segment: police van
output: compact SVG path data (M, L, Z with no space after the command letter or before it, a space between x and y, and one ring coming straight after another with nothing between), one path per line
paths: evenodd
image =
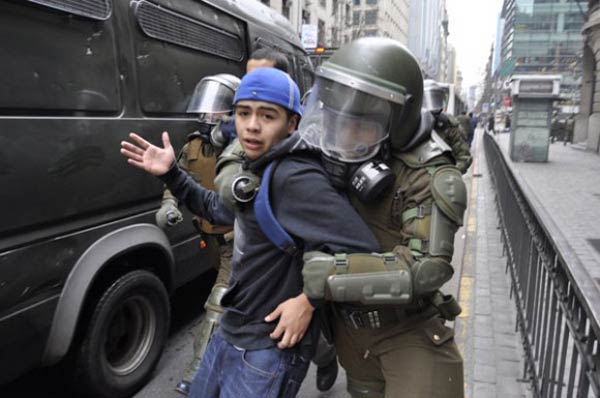
M0 384L6 383L33 368L55 364L68 358L76 371L70 379L77 381L88 396L124 397L132 394L149 379L165 345L169 329L170 293L218 263L218 247L201 248L199 236L188 220L165 232L155 225L154 217L164 188L157 179L129 166L119 152L119 144L132 130L159 144L161 131L168 131L176 149L182 147L188 134L197 128L196 116L185 112L196 84L205 76L224 72L242 76L250 53L260 47L273 47L288 56L292 76L303 91L310 87L312 66L290 24L280 15L256 1L200 0L0 0L0 253Z

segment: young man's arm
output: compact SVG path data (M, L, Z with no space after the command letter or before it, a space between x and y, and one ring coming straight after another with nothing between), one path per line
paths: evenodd
M214 224L227 225L233 224L234 214L219 201L217 194L200 186L190 177L176 166L174 151L167 132L162 133L163 148L154 145L133 132L129 136L136 144L125 141L121 141L121 153L128 158L128 163L162 179L172 193L185 203L192 212L205 218Z
M234 213L220 201L218 194L204 187L198 183L190 176L174 164L170 170L163 175L158 176L166 185L169 190L181 201L182 201L191 212L208 220L211 224L218 225L232 225L234 221Z

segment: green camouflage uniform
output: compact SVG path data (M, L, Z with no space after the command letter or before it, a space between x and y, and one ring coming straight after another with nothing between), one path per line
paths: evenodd
M453 330L444 325L443 317L430 298L434 295L426 295L405 306L355 306L350 309L366 315L357 317L366 319L370 312L377 311L380 318L392 320L389 324L378 328L361 327L355 328L345 315L349 307L342 303L334 303L334 339L340 362L347 372L348 388L354 398L362 397L409 398L460 398L464 396L463 385L463 364L461 355L455 343ZM374 204L365 204L356 198L352 198L353 205L375 234L384 252L394 252L409 263L426 258L432 258L450 265L452 254L452 246L445 248L445 252L432 255L428 247L430 237L432 205L434 201L431 187L433 175L441 169L454 169L453 160L447 152L422 163L417 152L409 152L388 162L396 177L394 188ZM459 221L446 219L451 237L458 227ZM455 184L461 185L463 180L458 181L455 176ZM423 212L416 212L419 207Z
M444 114L437 117L436 118L435 130L452 149L452 153L456 162L456 166L460 171L464 175L472 163L472 156L468 145L465 139L466 135L461 129L457 119L452 116Z

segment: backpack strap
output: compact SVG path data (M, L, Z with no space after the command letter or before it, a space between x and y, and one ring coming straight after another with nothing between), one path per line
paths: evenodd
M266 168L263 174L260 187L256 198L254 202L254 209L257 221L262 231L273 244L281 250L290 255L295 255L298 250L296 244L289 234L284 229L274 216L270 202L270 180L279 161L274 159Z

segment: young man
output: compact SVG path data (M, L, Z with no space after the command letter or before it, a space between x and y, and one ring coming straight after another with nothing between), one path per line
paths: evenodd
M174 153L167 134L163 134L163 148L155 146L133 133L129 136L137 143L122 142L122 152L131 164L161 178L175 195L187 205L194 214L200 215L214 224L234 223L235 238L230 287L222 301L225 311L219 329L211 339L189 395L198 398L261 397L295 397L307 370L308 362L318 338L317 322L310 323L315 300L307 307L307 297L302 292L302 252L318 250L328 253L345 252L371 252L379 249L376 239L346 199L332 187L318 157L309 152L296 152L281 159L270 180L272 212L283 228L294 238L300 251L284 253L267 238L259 226L252 199L236 207L233 213L219 200L218 195L197 184L176 166ZM236 130L246 157L242 173L252 171L261 175L268 160L290 151L282 149L295 129L302 112L298 87L287 74L273 68L261 68L244 76L234 99Z
M219 74L202 79L195 91L187 111L189 113L196 113L202 118L211 118L209 122L200 121L201 128L188 136L188 143L183 147L179 156L178 166L188 172L195 180L206 188L214 190L215 168L218 154L236 137L235 127L231 117L214 124L218 110L229 116L235 92L239 84L239 78L228 74ZM194 355L182 378L175 387L176 391L187 396L209 340L218 326L223 310L220 304L221 299L228 286L231 270L231 255L232 251L231 226L213 226L206 220L196 217L200 229L209 249L219 248L220 256L217 278L209 296L204 305L206 312L194 342ZM282 53L268 48L261 48L251 54L246 66L246 73L262 67L274 67L287 73L290 64ZM157 224L162 228L167 228L175 225L183 220L183 214L179 211L177 199L166 189L160 207L156 215Z

